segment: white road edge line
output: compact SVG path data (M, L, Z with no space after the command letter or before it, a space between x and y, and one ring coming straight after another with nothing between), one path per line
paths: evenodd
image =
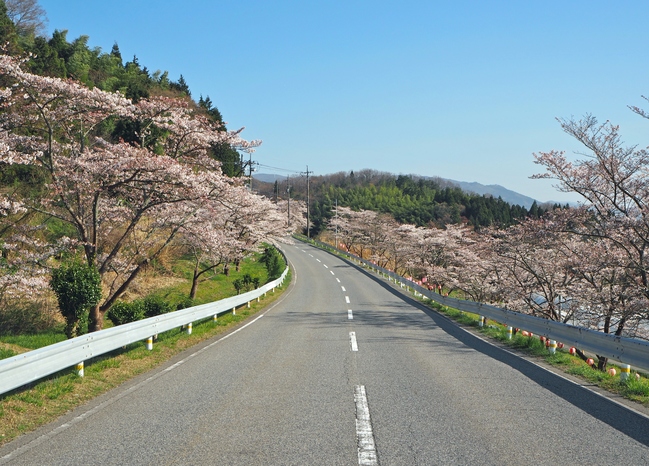
M351 351L356 352L358 351L358 347L356 337L355 332L351 332L349 333L350 339Z
M348 318L349 320L353 320L353 314L351 309L349 309L348 312Z
M356 427L358 451L358 462L360 466L378 466L377 454L375 445L365 387L364 385L355 386L354 397L356 408Z

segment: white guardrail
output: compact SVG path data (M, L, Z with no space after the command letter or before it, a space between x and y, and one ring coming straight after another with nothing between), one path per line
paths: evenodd
M567 346L571 346L600 355L649 373L649 341L618 336L597 331L503 309L490 305L447 297L431 291L397 274L347 252L318 241L308 240L319 247L345 256L370 268L383 275L411 288L418 293L442 305L463 311L473 313L511 327L523 329L543 337L562 342Z
M196 306L87 334L5 359L0 360L0 394L2 394L72 366L78 366L89 359L109 352L134 342L146 340L159 333L189 325L193 322L231 312L238 307L247 304L279 286L283 283L289 269L287 266L281 277L252 291L218 301Z

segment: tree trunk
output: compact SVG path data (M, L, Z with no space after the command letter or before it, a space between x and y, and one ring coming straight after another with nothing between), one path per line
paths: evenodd
M99 304L91 308L89 313L88 332L93 332L101 330L103 327L104 319L104 315L105 311L102 312L100 309L100 305Z
M195 297L197 290L198 282L200 274L198 270L198 262L197 260L193 274L191 289L189 294L189 298L193 300Z

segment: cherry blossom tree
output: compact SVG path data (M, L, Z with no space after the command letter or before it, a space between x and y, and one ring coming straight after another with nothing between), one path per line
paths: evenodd
M48 174L45 195L37 198L17 197L2 200L3 205L10 202L45 218L54 218L71 226L88 264L97 267L104 282L109 284L102 301L90 314L90 331L102 328L104 314L112 304L130 285L147 265L167 248L184 225L190 222L198 204L219 199L233 187L233 181L222 175L219 163L210 157L210 146L226 142L237 149L252 151L260 142L241 140L240 131L227 132L193 110L189 101L162 97L140 100L136 105L120 95L87 88L76 82L38 76L23 71L19 60L3 55L0 59L0 74L12 84L0 90L0 162L7 165L20 164L34 167ZM111 140L109 131L118 121L130 121L136 130L135 141Z
M279 238L288 234L285 218L276 205L266 198L250 193L243 185L230 190L217 200L199 206L194 213L191 221L184 224L179 241L194 259L194 269L189 297L194 300L199 283L207 273L222 265L227 269L228 264L232 262L238 263L248 254L259 249L263 241L270 241L274 238Z

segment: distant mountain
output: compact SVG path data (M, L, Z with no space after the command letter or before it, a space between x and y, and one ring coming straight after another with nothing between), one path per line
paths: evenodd
M506 202L512 205L519 205L529 209L536 200L498 185L485 185L475 182L468 182L452 180L445 180L460 187L463 191L475 193L481 195L490 195L496 198L500 197ZM538 205L541 202L536 201Z
M269 183L273 183L276 181L286 181L286 176L274 174L265 174L259 173L261 174L254 173L253 178L262 182Z

